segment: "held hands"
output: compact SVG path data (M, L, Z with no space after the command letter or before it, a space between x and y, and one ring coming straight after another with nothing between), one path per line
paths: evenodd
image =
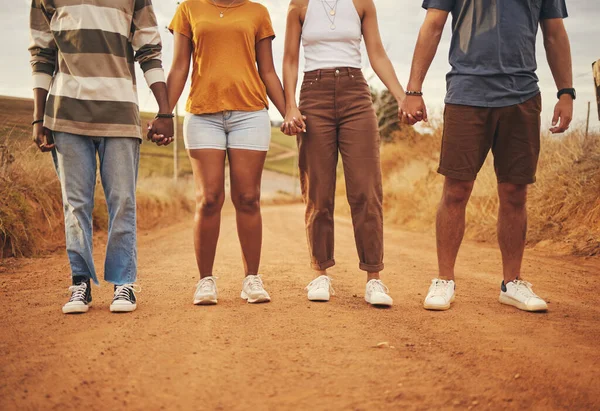
M572 119L573 111L573 100L571 96L567 95L562 95L555 107L553 116L552 121L552 126L550 129L551 133L556 134L565 132L568 129Z
M156 118L148 123L148 128L147 139L151 141L159 146L167 146L173 142L174 130L174 122L172 118Z
M413 125L418 122L423 121L427 122L428 120L426 105L422 96L408 95L404 99L399 106L399 111L398 115L401 122L405 124Z
M52 151L55 147L52 132L48 129L44 127L42 123L36 123L33 127L33 135L32 139L41 152L48 152Z
M285 134L289 136L294 136L302 132L306 132L306 123L305 125L306 116L303 116L298 108L294 108L287 111L284 121L281 127L281 131Z

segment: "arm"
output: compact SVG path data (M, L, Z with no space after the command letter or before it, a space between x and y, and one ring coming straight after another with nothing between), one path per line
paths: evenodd
M272 37L271 37L260 40L256 45L256 55L258 70L261 79L266 86L267 94L282 116L285 117L285 98L283 88L280 80L275 70L273 61L272 44Z
M302 9L307 7L307 2L302 0L292 0L288 10L286 29L285 44L283 62L283 81L285 94L286 110L286 115L282 127L282 131L288 135L295 135L302 131L306 131L306 126L304 122L304 118L298 108L296 101L296 91L298 79L299 61L301 34L302 28L301 17Z
M448 11L438 9L430 8L427 12L425 20L420 30L415 48L411 69L410 78L407 87L408 91L421 91L424 80L435 55L437 50L448 15ZM426 107L422 96L408 96L404 101L401 109L403 113L403 117L408 124L413 124L421 120L428 121Z
M48 18L42 3L40 0L33 0L30 11L30 31L32 42L29 48L31 56L31 64L33 73L34 93L34 121L43 120L44 116L48 92L56 69L57 47L50 29ZM44 127L42 122L38 122L33 127L33 140L42 152L46 152L51 151L54 147L51 131Z
M174 47L172 65L167 79L168 99L170 103L169 112L173 111L181 96L188 78L193 50L193 44L192 40L180 33L174 31Z
M132 46L135 53L135 59L141 66L147 83L154 95L159 107L159 113L166 114L171 114L161 57L162 45L157 22L151 0L136 0L132 26ZM166 145L170 143L174 134L173 120L165 118L159 118L154 121L151 128L149 127L148 137L155 135L152 139L160 145Z
M362 30L370 63L374 71L397 101L399 107L406 96L390 60L382 43L377 18L377 13L373 0L366 0L362 24Z
M541 20L541 27L543 32L545 48L548 62L558 90L565 88L572 88L573 83L572 72L572 64L569 39L562 18L554 18L550 19ZM568 129L573 116L573 100L571 96L567 95L562 95L555 107L552 123L550 130L553 133L562 133Z

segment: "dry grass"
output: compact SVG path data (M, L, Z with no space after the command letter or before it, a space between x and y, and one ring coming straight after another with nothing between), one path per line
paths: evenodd
M566 136L556 137L544 136L536 184L531 186L528 205L529 217L528 244L549 247L567 253L584 256L600 255L600 136L594 135L584 142L581 132L575 131ZM434 232L435 217L444 179L436 173L441 137L441 125L434 125L431 134L425 134L416 139L395 139L400 141L382 146L382 167L384 178L384 206L387 221L398 224L409 230ZM496 191L497 186L491 156L479 174L467 212L467 222L466 237L478 241L495 241L498 203ZM343 184L339 184L339 194L343 194ZM347 209L345 201L337 202Z
M5 173L0 173L0 258L12 256L33 256L62 247L64 243L64 230L60 184L54 171L50 154L41 153L19 138L7 145L15 160L7 169ZM193 189L189 180L183 179L175 185L171 179L163 177L148 177L140 179L137 192L138 224L139 229L149 229L176 221L193 210ZM106 204L100 184L98 182L93 220L95 230L105 231L107 227L107 215Z

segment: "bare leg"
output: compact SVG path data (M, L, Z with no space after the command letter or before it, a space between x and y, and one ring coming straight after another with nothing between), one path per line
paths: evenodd
M437 248L439 271L439 278L446 280L454 280L454 269L457 256L464 235L465 227L465 215L466 207L472 191L474 183L473 181L463 181L446 177L441 201L438 209L436 223L436 230Z
M226 151L222 150L210 149L188 150L193 172L196 194L196 208L194 224L194 244L197 263L201 278L213 275L213 268L217 244L220 230L221 212L224 201L224 168Z
M237 227L243 256L245 275L257 275L259 270L262 242L262 220L260 206L261 176L267 152L241 149L229 149L230 174L231 178L231 197L236 210Z
M518 185L507 183L502 183L498 185L498 190L500 203L498 221L498 239L503 261L503 274L505 283L512 281L519 278L526 240L527 222L526 200L527 196L527 185Z

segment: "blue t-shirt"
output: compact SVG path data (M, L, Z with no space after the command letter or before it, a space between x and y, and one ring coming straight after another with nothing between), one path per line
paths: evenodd
M565 0L423 0L423 9L433 8L452 12L452 36L449 59L452 68L447 77L447 88L446 103L485 107L503 107L522 103L539 93L535 49L539 20L567 17Z

